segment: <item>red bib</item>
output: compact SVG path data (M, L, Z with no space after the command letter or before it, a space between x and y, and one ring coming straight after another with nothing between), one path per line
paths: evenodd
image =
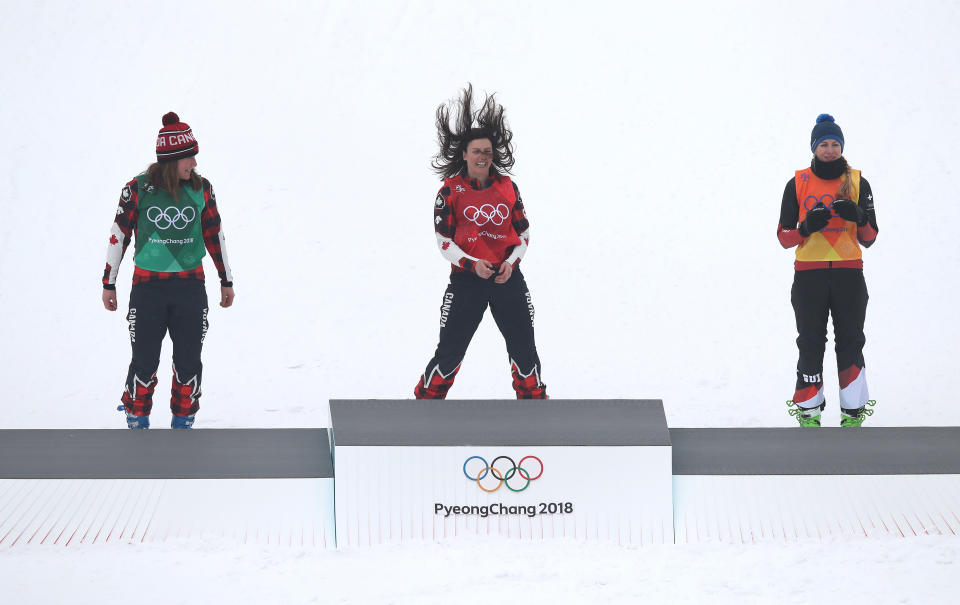
M502 176L495 179L491 186L481 190L473 189L463 176L459 175L445 180L445 186L451 190L446 202L451 206L455 224L454 242L468 255L499 265L507 258L509 251L521 241L513 226L512 216L517 194L509 177Z

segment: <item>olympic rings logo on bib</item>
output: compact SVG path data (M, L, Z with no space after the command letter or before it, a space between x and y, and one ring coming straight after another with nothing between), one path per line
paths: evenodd
M819 198L813 195L808 195L804 201L804 207L808 212L820 202L828 208L832 210L833 203L835 200L834 196L830 194L822 194Z
M518 464L508 456L498 456L489 464L482 456L472 456L466 459L463 465L463 471L468 480L475 481L482 492L493 493L505 485L510 491L521 492L527 489L532 482L540 478L544 471L543 463L537 456L529 455L521 459ZM536 475L532 474L531 470L523 466L527 460L534 460L539 466L539 471ZM478 470L474 472L468 471L467 467L473 459L480 462L471 466ZM509 467L504 463L499 469L496 464L502 460L508 461ZM525 481L522 487L515 487L521 481ZM494 480L497 484L492 487ZM487 479L489 475L492 479ZM519 475L519 479L515 478Z
M463 213L463 217L479 226L483 226L490 222L499 227L505 222L509 216L509 209L506 204L500 203L495 206L492 204L483 204L478 208L475 206L469 206L464 209Z
M146 217L158 228L162 230L172 228L179 230L183 230L193 222L196 217L196 209L191 206L184 207L182 210L172 206L162 210L158 207L154 206L147 209Z

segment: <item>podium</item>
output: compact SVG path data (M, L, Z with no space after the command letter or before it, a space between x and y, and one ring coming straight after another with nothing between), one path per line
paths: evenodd
M292 547L335 548L333 471L327 429L214 429L129 431L119 430L0 430L0 548L30 544L57 546L116 543L153 543L189 540L263 544Z
M448 541L467 536L496 536L518 540L565 539L623 544L673 543L672 457L669 433L661 400L330 400L335 482L337 541L340 547L423 541Z
M668 428L660 400L433 401L331 400L331 429L57 430L0 430L0 546L147 543L189 540L252 543L290 547L330 548L431 541L443 542L480 536L519 541L555 539L635 545L701 542L789 542L810 539L960 534L960 427L768 428Z
M955 535L960 532L960 427L874 427L852 428L826 427L808 429L792 428L726 428L670 429L674 457L675 543L707 541L742 543L777 542L844 537L908 537L920 535Z

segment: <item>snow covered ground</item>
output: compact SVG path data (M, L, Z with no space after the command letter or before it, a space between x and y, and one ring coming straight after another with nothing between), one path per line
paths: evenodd
M809 159L808 138L817 113L830 112L844 129L847 157L873 184L881 233L864 258L870 295L866 355L871 393L879 401L872 425L959 425L960 407L953 405L958 279L953 163L959 155L958 2L878 3L812 1L799 5L780 2L359 2L4 3L0 9L3 95L0 99L0 264L4 411L0 428L110 428L122 425L115 408L129 355L123 315L102 310L99 284L109 228L121 186L150 162L162 113L175 109L200 141L199 170L215 184L237 286L235 308L213 308L205 353L205 396L197 427L325 427L328 398L406 398L435 345L438 309L448 270L435 247L430 220L438 182L428 169L434 146L433 109L468 82L500 96L516 135L516 173L532 223L532 243L523 266L537 309L538 346L552 397L663 398L670 426L790 426L783 402L792 393L795 333L789 299L793 252L781 250L774 235L783 185ZM633 550L614 547L486 542L334 553L187 544L69 549L19 548L0 553L0 582L22 602L120 602L142 583L141 602L270 601L434 602L515 599L554 601L787 602L944 603L957 588L955 538L927 538L731 546L721 544ZM474 339L452 395L463 399L511 396L502 340L489 319ZM126 307L132 263L127 257L118 280L121 309ZM828 384L836 384L832 353L825 362ZM825 420L839 421L833 405Z
M169 605L197 603L402 603L419 604L474 603L660 603L681 604L726 603L737 604L772 603L939 604L956 600L958 540L927 537L908 540L888 539L735 546L717 543L685 547L647 547L640 549L564 543L510 543L466 540L457 544L325 553L283 549L170 543L152 548L129 546L58 549L15 548L0 555L4 594L21 596L17 603L69 603L76 605L137 602Z

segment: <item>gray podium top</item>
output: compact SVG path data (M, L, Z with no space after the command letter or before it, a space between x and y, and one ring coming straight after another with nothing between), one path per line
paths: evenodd
M334 446L670 446L670 441L662 401L658 400L330 400Z
M960 427L866 427L854 429L842 429L838 427L795 428L678 428L669 430L673 448L673 475L849 475L960 474Z
M202 429L180 430L119 430L0 430L0 479L158 479L243 478L332 478L333 472L327 429Z

